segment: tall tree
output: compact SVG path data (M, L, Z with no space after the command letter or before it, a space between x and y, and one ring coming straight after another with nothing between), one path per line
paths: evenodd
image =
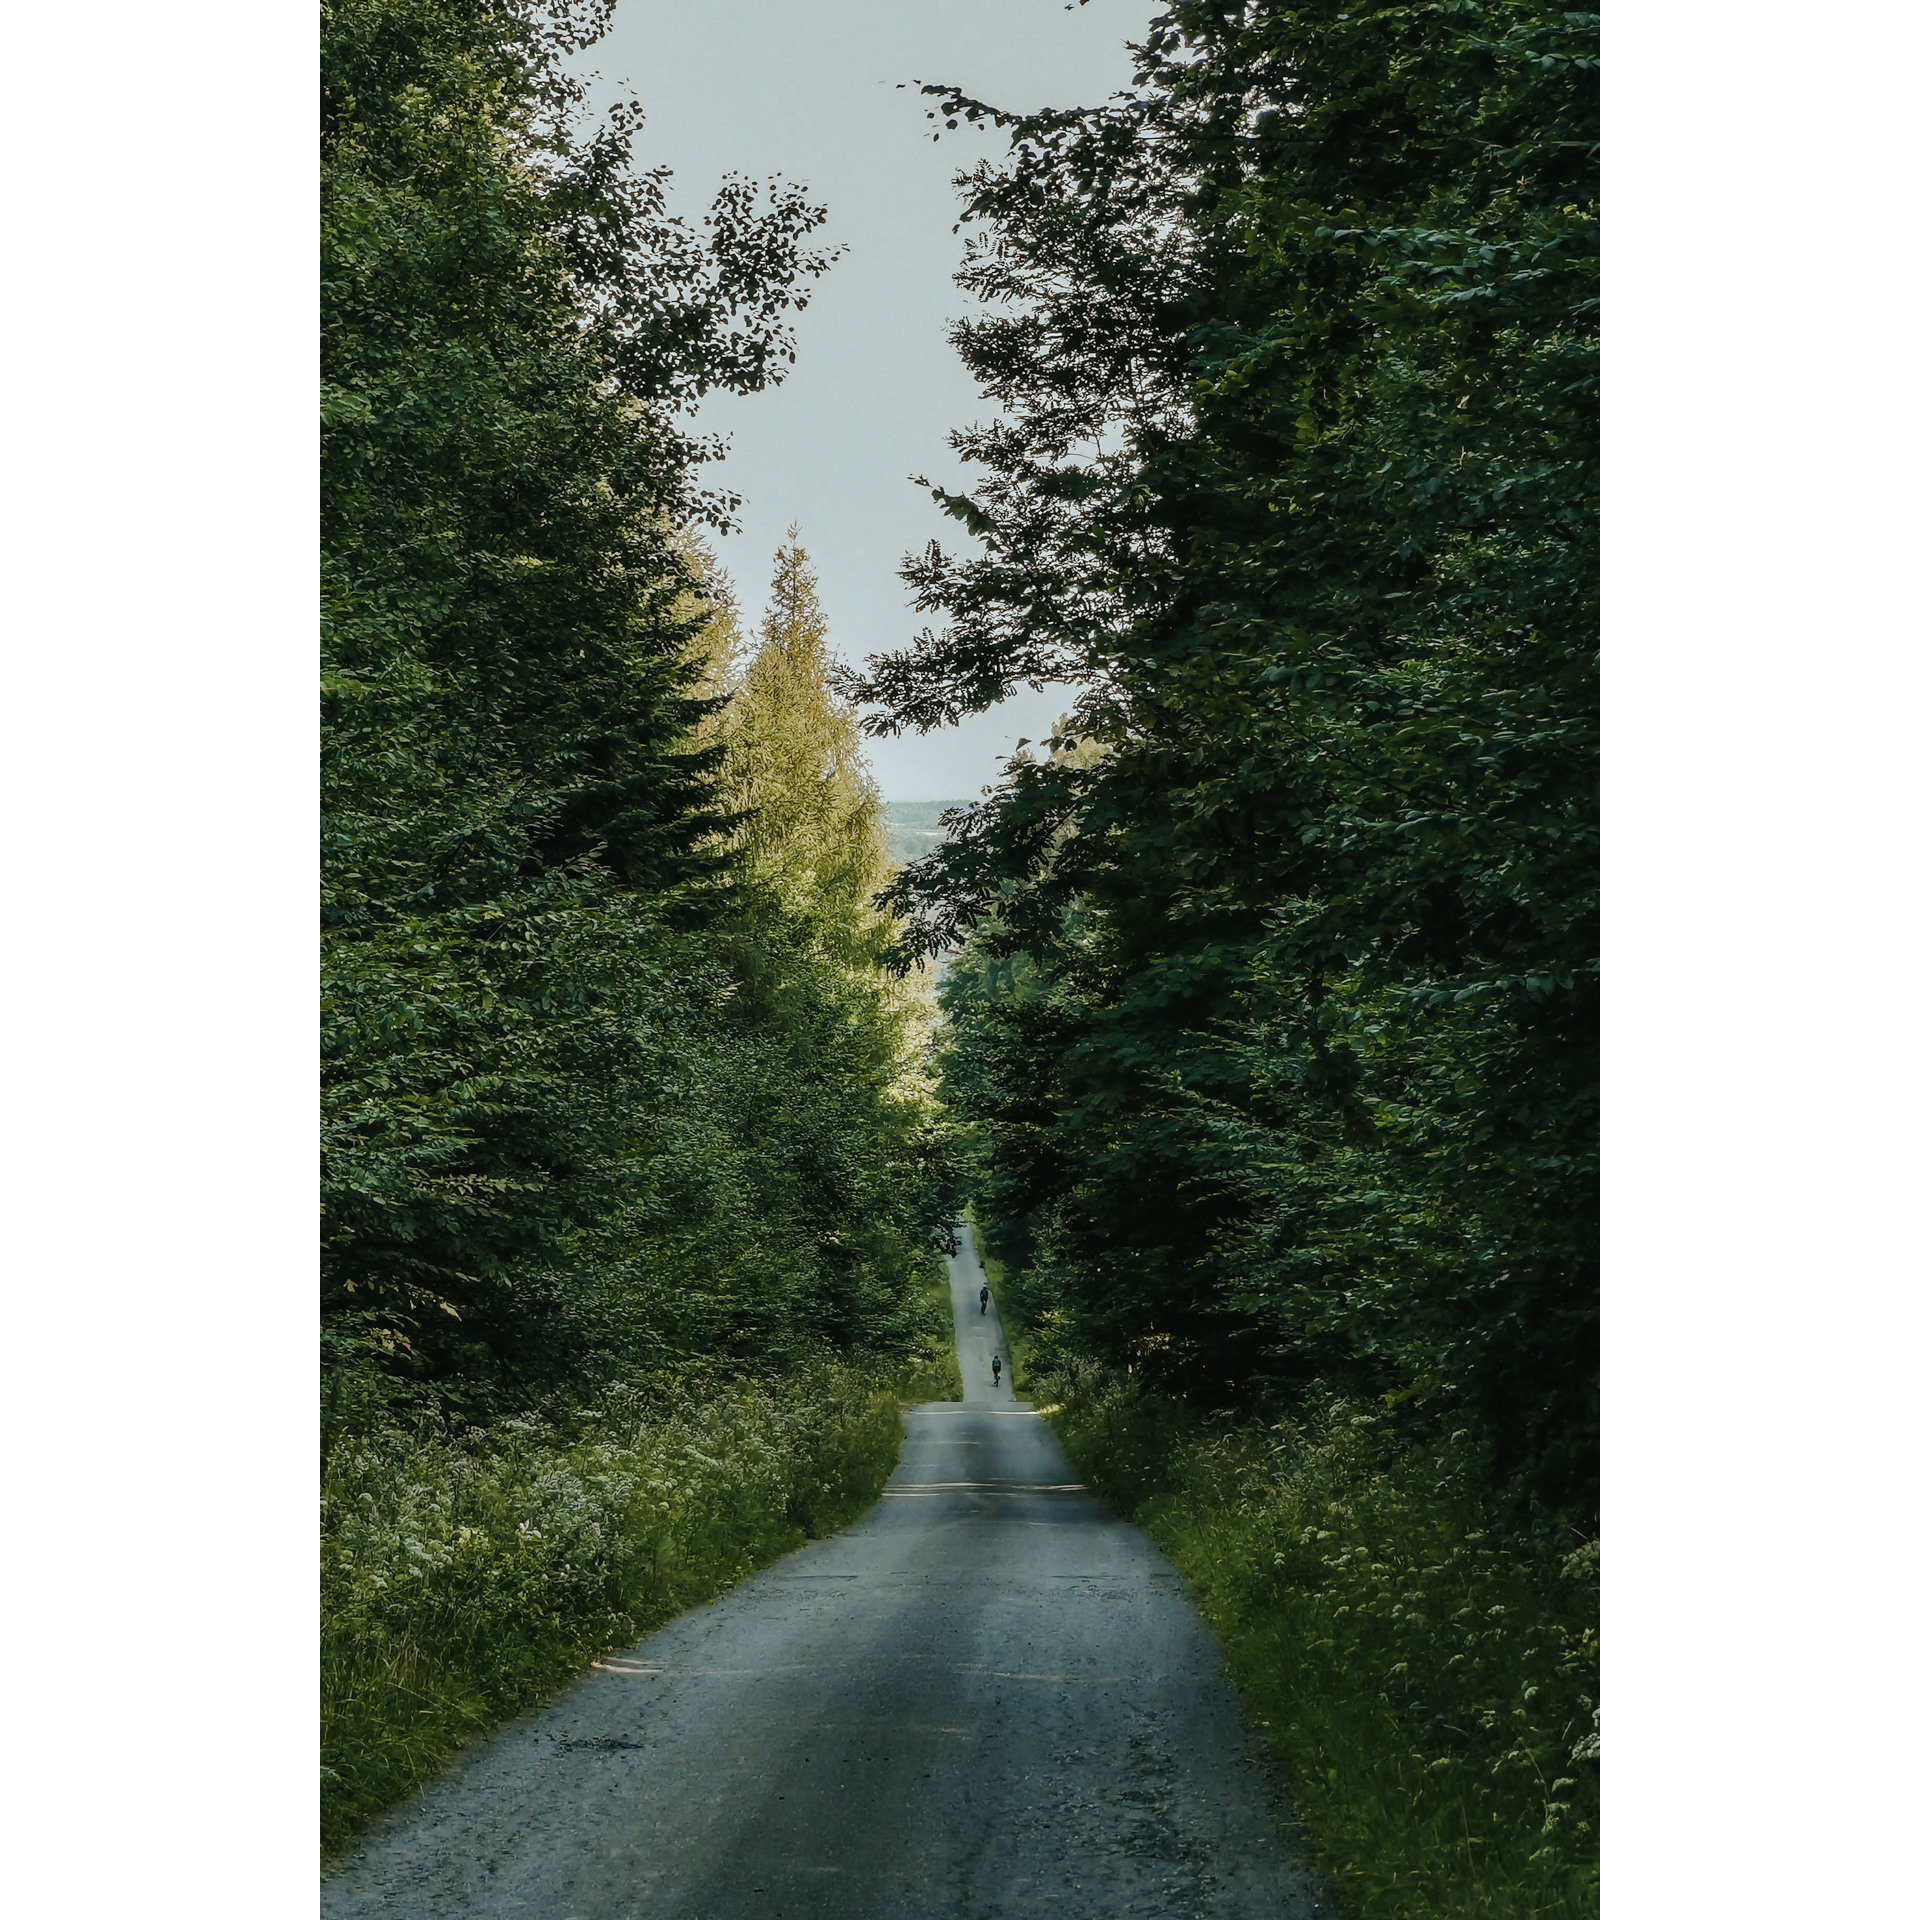
M857 713L832 690L834 666L815 576L794 528L778 554L756 650L733 674L725 707L710 724L725 752L718 789L735 823L729 843L730 911L718 928L739 993L739 1014L781 1064L758 1069L738 1091L741 1128L779 1179L782 1197L766 1211L788 1224L787 1269L804 1285L811 1323L845 1341L901 1312L913 1263L937 1242L946 1210L942 1154L922 1062L932 1004L915 978L896 978L883 964L895 929L873 900L888 875L882 798L864 756Z
M1516 0L1383 5L1179 0L1141 46L1135 92L1109 109L1012 116L942 87L935 112L1005 127L1012 155L967 176L965 220L985 225L961 277L990 311L955 330L962 353L1003 417L954 439L979 482L938 500L985 545L978 561L928 549L906 576L945 629L876 662L852 691L886 706L883 727L924 725L990 704L1019 680L1079 679L1089 687L1069 726L1107 746L1095 765L1024 765L894 890L917 919L908 954L974 932L983 956L1028 955L1021 992L983 965L955 974L955 1088L983 1131L998 1202L1036 1236L1038 1271L1080 1339L1187 1392L1231 1396L1299 1373L1341 1372L1411 1405L1485 1421L1506 1465L1559 1501L1590 1498L1594 1431L1595 17Z
M323 10L323 357L326 1299L335 1330L357 1329L432 1375L532 1364L579 1294L595 1228L618 1208L629 1079L658 971L645 957L652 924L694 911L710 857L712 752L693 749L688 572L672 531L693 514L725 510L692 487L695 444L676 423L676 409L717 384L745 392L776 378L792 347L783 315L827 258L802 243L823 212L782 190L762 210L744 182L723 187L704 238L665 212L665 175L631 168L637 109L585 130L563 59L604 25L606 7L495 0L331 0Z
M882 825L884 802L864 757L857 713L834 694L826 624L814 575L794 528L776 557L770 600L760 630L760 645L729 704L723 735L730 745L723 786L729 806L743 818L738 840L746 875L774 891L789 910L816 924L820 939L845 957L870 961L891 934L890 924L870 903L887 874Z

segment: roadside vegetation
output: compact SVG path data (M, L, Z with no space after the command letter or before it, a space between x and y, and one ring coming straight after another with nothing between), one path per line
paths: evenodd
M932 496L978 546L903 568L928 628L906 650L839 665L796 529L752 627L708 543L736 503L703 484L688 408L780 379L809 284L831 265L803 191L728 179L703 221L672 213L664 174L634 167L635 105L590 124L573 58L606 24L606 0L328 0L323 9L323 1825L334 1846L469 1737L864 1503L891 1466L903 1398L956 1390L938 1255L958 1196L969 1195L1019 1337L1019 1389L1047 1403L1078 1468L1184 1568L1289 1776L1314 1850L1355 1916L1588 1915L1597 1898L1596 16L1513 0L1172 0L1139 48L1136 87L1106 107L1014 115L938 84L931 117L1007 139L960 180L970 314L953 336L995 419L953 436L971 483ZM1074 686L1076 704L926 858L894 871L859 735L950 723L1025 684Z
M1315 1861L1343 1911L1359 1920L1423 1920L1449 1914L1484 1920L1582 1920L1599 1912L1598 1544L1558 1525L1522 1526L1486 1494L1485 1448L1464 1428L1436 1440L1413 1439L1372 1401L1326 1393L1279 1397L1272 1406L1209 1409L1155 1391L1097 1361L1066 1359L1025 1327L1020 1276L992 1257L987 1264L1026 1396L1041 1404L1079 1474L1117 1511L1145 1529L1178 1568L1225 1652L1228 1673L1280 1766Z
M589 126L568 60L606 21L595 0L331 0L323 9L323 1833L329 1847L431 1774L460 1743L565 1682L581 1665L860 1510L893 1465L902 1399L958 1392L939 1256L952 1199L947 1133L925 1064L931 1000L921 980L888 971L881 808L850 708L831 691L825 617L797 534L780 553L762 621L750 631L706 541L731 502L699 486L684 410L715 386L750 393L776 381L791 355L790 316L829 257L806 242L825 214L794 189L728 181L702 224L669 212L664 177L633 168L634 107Z
M889 731L987 707L1019 683L1076 685L1076 705L889 890L905 922L896 962L944 952L939 1082L1018 1343L1021 1392L1047 1404L1080 1473L1158 1538L1192 1582L1291 1781L1313 1850L1356 1915L1585 1915L1597 1903L1597 16L1513 0L1382 5L1173 0L1139 46L1135 88L1102 108L1011 115L950 85L927 89L942 132L997 131L1006 146L962 176L963 285L980 304L953 337L997 417L953 436L969 480L934 495L979 550L930 549L904 570L933 626L852 685Z
M360 1824L432 1778L456 1750L513 1713L552 1695L598 1656L630 1645L681 1611L710 1599L748 1573L854 1520L876 1497L899 1456L902 1406L961 1395L944 1280L926 1288L916 1349L892 1374L821 1354L765 1381L708 1370L660 1374L514 1412L485 1427L426 1412L411 1422L343 1416L322 1476L322 1847L336 1850Z

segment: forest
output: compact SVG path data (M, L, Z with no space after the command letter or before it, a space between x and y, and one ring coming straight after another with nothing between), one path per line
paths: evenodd
M637 167L638 104L592 118L570 60L606 24L603 0L328 0L323 10L323 1837L333 1847L508 1712L870 1501L893 1466L902 1403L957 1394L941 1257L964 1208L1016 1333L1015 1372L1102 1497L1146 1527L1185 1574L1288 1778L1327 1881L1355 1915L1590 1913L1597 1897L1597 16L1512 0L1173 0L1136 49L1135 88L1105 105L1016 114L944 82L924 87L933 132L982 131L994 150L956 177L967 312L950 334L992 411L951 438L968 483L929 497L954 530L902 565L920 635L858 662L836 654L799 528L781 549L756 627L715 554L735 508L689 418L703 396L777 384L830 250L805 190L730 177L702 223L671 212L666 172ZM1073 689L1056 733L903 865L861 739L946 726L1024 686Z
M787 545L754 634L701 534L726 525L727 500L699 491L685 407L715 385L749 392L777 378L822 252L807 243L822 214L798 195L729 182L704 229L667 214L662 180L629 166L632 114L580 134L579 93L563 62L593 20L445 0L352 0L325 10L323 1302L325 1832L331 1840L428 1774L459 1740L568 1675L585 1658L802 1539L890 1466L898 1392L945 1390L942 1302L929 1306L951 1203L945 1130L923 1063L927 994L884 969L882 808L849 711L828 689L825 624L804 550Z

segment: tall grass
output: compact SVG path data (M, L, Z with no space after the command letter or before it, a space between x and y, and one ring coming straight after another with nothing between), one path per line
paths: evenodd
M1208 1415L1079 1357L1066 1366L1054 1341L1019 1331L1018 1276L990 1268L1023 1368L1023 1393L1043 1403L1076 1469L1111 1505L1143 1527L1180 1569L1225 1653L1229 1675L1281 1764L1312 1850L1343 1911L1359 1920L1586 1920L1598 1912L1598 1542L1516 1522L1488 1498L1473 1433L1458 1430L1444 1444L1410 1442L1373 1408L1326 1393L1283 1408Z
M365 1821L426 1782L460 1746L514 1712L553 1694L598 1654L631 1642L779 1556L852 1520L875 1498L897 1459L903 1403L960 1395L950 1346L907 1373L820 1359L774 1383L685 1378L609 1387L588 1399L474 1428L429 1419L338 1434L327 1453L322 1489L322 1846L331 1853Z

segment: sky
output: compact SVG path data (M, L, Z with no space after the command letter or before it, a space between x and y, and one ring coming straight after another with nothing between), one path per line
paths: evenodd
M603 77L595 99L636 98L647 114L635 161L675 170L674 210L696 220L727 171L802 181L830 211L814 242L848 248L796 320L798 358L782 387L746 397L716 395L701 407L695 426L731 437L729 458L704 474L746 496L740 531L717 544L749 622L758 622L776 548L794 523L815 565L834 650L848 660L904 646L921 625L896 574L902 557L933 538L964 552L967 538L908 476L957 485L963 470L944 439L953 428L991 415L943 331L964 304L950 278L961 256L954 171L1004 151L1004 137L962 128L935 141L916 82L950 82L1012 109L1099 103L1131 80L1126 41L1143 38L1153 0L966 0L621 0L611 33L580 62ZM992 780L1020 737L1043 738L1071 696L1059 688L1020 694L953 727L868 744L871 763L889 800L969 797Z

